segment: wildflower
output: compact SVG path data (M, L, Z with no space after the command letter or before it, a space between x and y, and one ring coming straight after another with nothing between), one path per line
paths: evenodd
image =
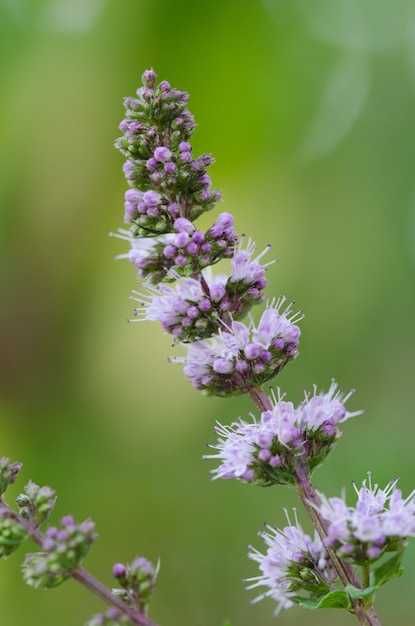
M221 303L226 292L223 283L227 276L220 276L211 282L205 282L208 287L207 292L204 291L200 281L193 278L181 278L176 273L170 272L170 276L178 279L177 285L173 286L165 284L160 284L155 288L148 284L143 285L143 293L133 292L133 299L143 305L135 310L135 315L140 315L142 319L159 321L165 331L173 334L184 342L210 336L218 330L222 312Z
M244 393L250 388L257 387L273 377L291 360L297 356L297 350L300 328L294 323L303 318L302 313L293 313L289 306L281 312L280 310L285 300L283 296L269 303L257 327L251 320L248 326L239 321L233 321L211 340L198 341L189 346L185 362L184 373L191 381L194 387L201 390L208 395L226 396Z
M188 276L199 273L205 268L225 259L233 256L237 238L233 225L229 225L226 229L215 229L223 214L219 215L214 225L205 233L196 229L191 221L186 218L177 217L177 205L169 204L166 210L171 213L173 224L170 232L160 236L144 237L136 234L134 226L128 231L121 229L110 235L130 242L131 249L128 253L119 255L115 258L126 258L137 267L139 278L149 278L154 285L163 280L171 281L168 275L169 270L174 270L179 276ZM243 287L239 287L241 298L240 311L245 310L249 299L256 302L263 300L262 292L267 282L258 283L257 285L245 283ZM158 194L150 196L148 191L143 197L142 205L147 201L146 210L158 211L158 203L160 199ZM234 299L237 289L233 286L231 292Z
M368 479L363 481L360 489L353 485L358 498L355 507L348 507L344 498L328 498L320 493L321 502L320 513L328 523L326 545L337 550L342 557L354 563L361 565L378 560L387 551L403 549L409 536L415 536L415 490L405 500L402 496L401 490L396 488L398 480L390 482L382 491L376 483L373 487L369 473Z
M344 405L351 394L343 395L338 389L337 384L333 380L328 392L318 394L315 386L313 396L305 393L305 400L295 408L293 403L285 400L279 389L276 394L272 391L272 410L262 412L258 422L252 414L252 423L240 419L229 426L218 424L215 431L219 436L218 444L209 446L218 451L215 455L205 455L204 459L218 459L222 462L212 473L214 478L236 478L263 486L277 483L286 484L295 484L294 470L298 461L307 462L310 473L325 458L340 435L337 424L362 412L348 412Z
M247 283L251 285L257 284L260 280L264 278L265 271L268 266L275 262L275 260L270 261L265 266L257 262L269 251L270 245L255 258L252 261L252 257L256 249L255 243L249 238L246 248L243 248L245 238L241 237L239 245L235 250L233 258L231 262L232 265L231 280L234 284L240 281Z
M179 281L173 286L161 284L154 288L149 282L143 284L141 293L134 290L132 298L141 304L140 308L135 309L135 315L142 319L159 321L165 331L171 333L183 342L195 341L212 336L222 330L231 319L237 320L245 314L246 310L264 299L263 287L266 283L257 281L253 289L253 283L241 279L238 287L239 297L235 297L236 290L234 276L219 275L215 277L207 270L196 278L181 278L177 270L171 270L166 275L167 279ZM163 255L170 254L170 248L177 246L177 237L183 236L185 245L191 233L181 230L175 240L171 240L164 248ZM141 265L142 253L138 247L135 254L139 251L136 257ZM146 256L144 262L148 262ZM188 222L193 230L192 224Z
M266 525L266 530L258 534L267 546L267 552L263 554L251 546L248 557L258 563L261 575L250 578L245 582L253 583L246 588L250 590L261 586L267 587L265 591L255 598L252 602L257 602L267 597L274 599L278 603L274 616L283 608L289 608L293 605L300 590L305 591L311 597L319 597L328 592L333 578L333 573L327 560L324 546L316 533L313 539L303 531L299 523L294 509L295 525L291 524L287 511L285 511L288 523L283 529L276 528Z

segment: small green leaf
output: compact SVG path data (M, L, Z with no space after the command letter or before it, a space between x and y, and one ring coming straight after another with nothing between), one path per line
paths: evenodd
M372 585L363 589L361 588L357 588L349 584L345 589L349 596L353 600L358 600L373 595L377 590L379 586Z
M294 602L294 603L309 609L315 609L317 608L320 601L320 599L315 599L306 597L298 596L290 596L290 601Z
M378 588L388 582L392 579L401 576L403 572L401 565L403 554L402 552L398 552L393 556L378 567L372 571L370 578L371 585Z
M317 607L315 608L343 608L347 609L351 608L351 604L350 599L346 591L337 590L339 591L333 591L328 593L325 597L321 599Z
M338 590L336 591L331 591L321 598L309 598L298 596L290 596L290 600L306 608L312 609L333 608L350 609L352 605L351 604L350 599L346 591Z
M231 622L227 620L223 623L223 625L221 626L232 626Z

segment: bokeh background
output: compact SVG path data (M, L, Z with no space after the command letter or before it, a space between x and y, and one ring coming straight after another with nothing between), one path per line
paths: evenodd
M218 162L211 168L214 187L223 191L224 202L218 209L235 212L237 230L251 235L261 249L270 242L279 261L268 273L270 295L284 293L305 311L300 357L281 374L278 382L296 403L314 383L326 390L334 376L345 390L357 387L349 409L365 408L365 415L347 423L335 452L314 477L317 488L336 496L345 484L352 499L351 480L361 481L369 469L381 485L400 475L405 494L414 488L415 242L415 4L401 0L216 0L205 3L176 0L0 0L0 92L1 454L23 462L22 479L9 495L12 500L28 479L53 486L59 493L54 520L67 513L95 520L100 535L85 565L109 586L112 564L142 554L162 565L151 617L164 626L220 626L227 617L236 626L353 624L353 617L331 610L314 613L295 608L272 618L272 600L252 606L241 579L257 573L245 553L264 522L284 524L283 507L297 506L295 496L281 488L258 490L232 481L210 482L209 463L200 460L216 419L229 422L252 411L249 399L203 399L186 381L179 366L167 364L172 342L155 324L126 324L131 313L130 292L136 285L134 266L112 258L127 249L122 242L107 236L122 224L124 184L121 155L112 148L123 115L122 96L133 95L144 69L153 66L161 78L191 93L190 107L199 124L193 141L195 153L212 152ZM0 567L1 623L10 626L75 626L83 623L102 606L73 582L46 593L23 586L19 571L22 548ZM415 544L406 551L406 575L379 593L377 607L385 624L414 624ZM206 227L218 213L204 217Z

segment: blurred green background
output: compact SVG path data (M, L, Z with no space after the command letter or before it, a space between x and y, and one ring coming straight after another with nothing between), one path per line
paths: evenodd
M122 226L124 183L121 155L112 148L123 115L122 96L133 95L144 69L153 66L161 78L191 94L190 107L199 125L194 136L194 153L211 152L218 159L211 172L214 186L225 194L219 209L235 212L237 230L251 235L261 249L270 242L279 263L268 271L270 295L284 293L305 311L300 358L282 372L277 383L297 402L314 383L326 390L334 376L344 389L358 388L348 408L365 408L366 414L347 423L335 452L315 476L316 487L334 496L370 471L381 485L400 475L404 494L414 487L415 425L413 407L415 271L415 4L400 0L211 0L206 4L185 0L0 0L0 33L1 371L1 454L23 462L22 477L11 498L28 479L55 487L59 495L54 520L67 513L95 520L100 535L85 565L110 586L112 564L140 554L161 562L159 585L150 615L163 626L220 626L227 616L235 626L354 624L353 617L330 610L313 613L294 608L273 619L271 600L252 606L241 579L256 574L256 566L246 558L248 543L261 547L256 535L264 522L284 524L283 507L297 506L294 495L282 489L259 490L232 481L210 482L208 462L201 461L216 418L228 422L253 410L248 399L220 400L202 398L182 375L181 367L167 364L172 342L155 324L126 324L131 308L129 293L136 286L134 266L112 258L127 249L122 242L108 238L108 232ZM1 623L10 626L78 626L102 606L73 582L46 593L23 586L19 571L22 549L0 565ZM413 625L415 570L415 547L412 542L405 559L406 575L379 594L377 606L385 624ZM207 226L217 213L203 217Z

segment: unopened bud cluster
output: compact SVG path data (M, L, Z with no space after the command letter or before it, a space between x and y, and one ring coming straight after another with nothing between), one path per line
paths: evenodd
M56 492L48 486L44 486L40 487L30 480L24 488L24 494L20 494L16 499L19 508L19 512L22 517L36 526L39 526L48 519L55 505L56 499Z
M134 236L134 229L127 231L120 229L114 236L128 241L132 249L125 255L119 255L118 258L126 257L136 266L138 278L147 279L153 284L157 284L163 281L172 281L172 271L179 276L189 276L199 273L205 268L221 261L232 257L236 248L237 236L233 226L233 218L230 214L221 213L215 222L205 233L196 229L191 221L183 217L175 219L171 233L158 237L147 238Z
M17 462L11 463L9 458L3 456L0 460L0 497L4 494L8 487L13 483L14 483L21 468L22 464Z
M146 614L156 586L158 571L158 567L154 567L152 563L143 557L138 557L131 563L126 565L119 563L115 564L113 568L113 574L122 588L113 590L113 593L119 596L133 608Z
M7 557L19 547L22 542L27 536L27 532L25 527L8 514L8 511L0 501L0 558L4 558Z
M26 583L34 587L48 588L57 586L70 576L70 571L77 567L83 560L96 537L94 521L90 520L77 524L72 516L66 516L61 519L61 527L52 526L47 529L43 545L44 552L27 555L23 567L23 575Z
M156 85L156 74L149 69L143 76L144 86L138 89L135 98L125 98L126 115L120 126L124 136L116 141L116 147L128 158L123 170L131 188L126 194L125 211L125 221L133 225L133 234L148 237L173 232L175 220L181 216L193 222L199 215L213 208L216 202L220 200L220 193L211 190L211 181L206 169L213 163L213 158L206 153L194 159L189 141L196 125L192 115L186 106L189 97L187 93L173 89L166 80ZM152 74L152 81L145 77Z
M154 70L147 70L143 76L143 87L137 90L137 98L126 98L126 117L120 126L125 135L115 143L127 159L124 171L131 188L126 193L125 220L130 226L129 231L122 230L116 235L130 242L131 250L126 257L136 265L139 279L144 279L140 291L133 292L133 297L139 304L135 310L135 320L157 320L187 351L187 357L173 360L184 363L184 372L195 387L208 395L230 396L244 393L272 378L298 353L300 330L296 323L304 316L293 312L290 306L282 310L285 297L269 303L258 325L251 318L247 325L240 321L255 305L264 302L266 282L265 271L272 261L264 265L260 262L268 247L260 255L255 255L256 247L252 240L237 236L232 215L224 211L205 233L194 225L195 218L213 207L220 195L210 191L211 181L205 170L214 161L208 154L193 159L190 139L196 124L185 106L189 96L173 88L164 80L158 86ZM228 273L212 274L211 267L227 259L230 266Z
M90 620L84 626L133 626L133 622L124 614L118 609L114 607L110 607L105 613L101 613L96 615Z
M123 588L111 591L107 589L80 566L97 536L94 523L90 518L78 524L70 514L62 517L59 526L49 526L44 533L39 530L40 525L46 521L54 507L56 499L55 491L47 486L40 487L31 480L24 488L24 492L15 499L19 509L18 513L4 501L3 495L9 485L13 483L21 467L21 463L11 463L9 459L3 457L0 461L0 484L2 491L0 495L0 558L8 557L26 538L32 539L43 551L36 553L27 553L22 566L23 579L29 586L46 589L56 587L72 576L110 604L116 604L105 612L95 615L86 626L131 626L141 623L155 589L158 569L143 557L136 558L131 565L116 564L112 571ZM124 602L115 601L114 595L120 596Z

